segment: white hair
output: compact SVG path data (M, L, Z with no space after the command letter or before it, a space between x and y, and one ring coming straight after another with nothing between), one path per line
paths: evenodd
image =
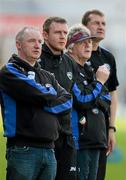
M89 34L90 35L91 34L89 29L85 26L81 24L76 24L72 26L71 26L68 31L67 40L68 41L75 35L80 32ZM75 43L72 43L67 46L67 50L69 51L69 49L72 49Z

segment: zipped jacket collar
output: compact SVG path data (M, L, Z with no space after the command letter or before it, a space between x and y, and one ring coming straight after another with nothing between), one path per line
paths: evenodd
M23 60L15 54L13 54L11 58L10 58L8 62L10 63L14 63L18 65L23 66L23 68L25 68L27 70L32 70L30 71L35 70L40 70L41 68L40 64L37 62L36 62L34 66L31 66L30 64Z

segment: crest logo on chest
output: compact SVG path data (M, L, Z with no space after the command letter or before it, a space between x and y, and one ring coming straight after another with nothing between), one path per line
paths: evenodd
M35 72L33 71L28 71L28 78L34 80L35 78Z
M67 76L71 81L73 77L72 72L67 72Z
M84 85L88 85L88 84L87 80L84 80L83 83Z

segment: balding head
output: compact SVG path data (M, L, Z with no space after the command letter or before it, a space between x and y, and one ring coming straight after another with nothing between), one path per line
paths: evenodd
M41 54L41 50L42 36L38 28L34 27L25 27L17 33L16 38L16 46L18 51L18 55L22 60L26 61L31 64L31 65L35 63L35 61L39 58Z

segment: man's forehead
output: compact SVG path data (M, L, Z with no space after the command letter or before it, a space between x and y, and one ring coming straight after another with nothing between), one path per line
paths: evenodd
M68 29L68 27L67 23L56 22L52 22L51 26L50 24L50 29L62 29L60 28Z
M29 29L25 31L24 36L25 38L29 37L33 37L38 36L42 37L42 36L39 30L35 30Z
M96 20L101 19L105 21L105 17L97 14L90 14L89 17L91 20Z

